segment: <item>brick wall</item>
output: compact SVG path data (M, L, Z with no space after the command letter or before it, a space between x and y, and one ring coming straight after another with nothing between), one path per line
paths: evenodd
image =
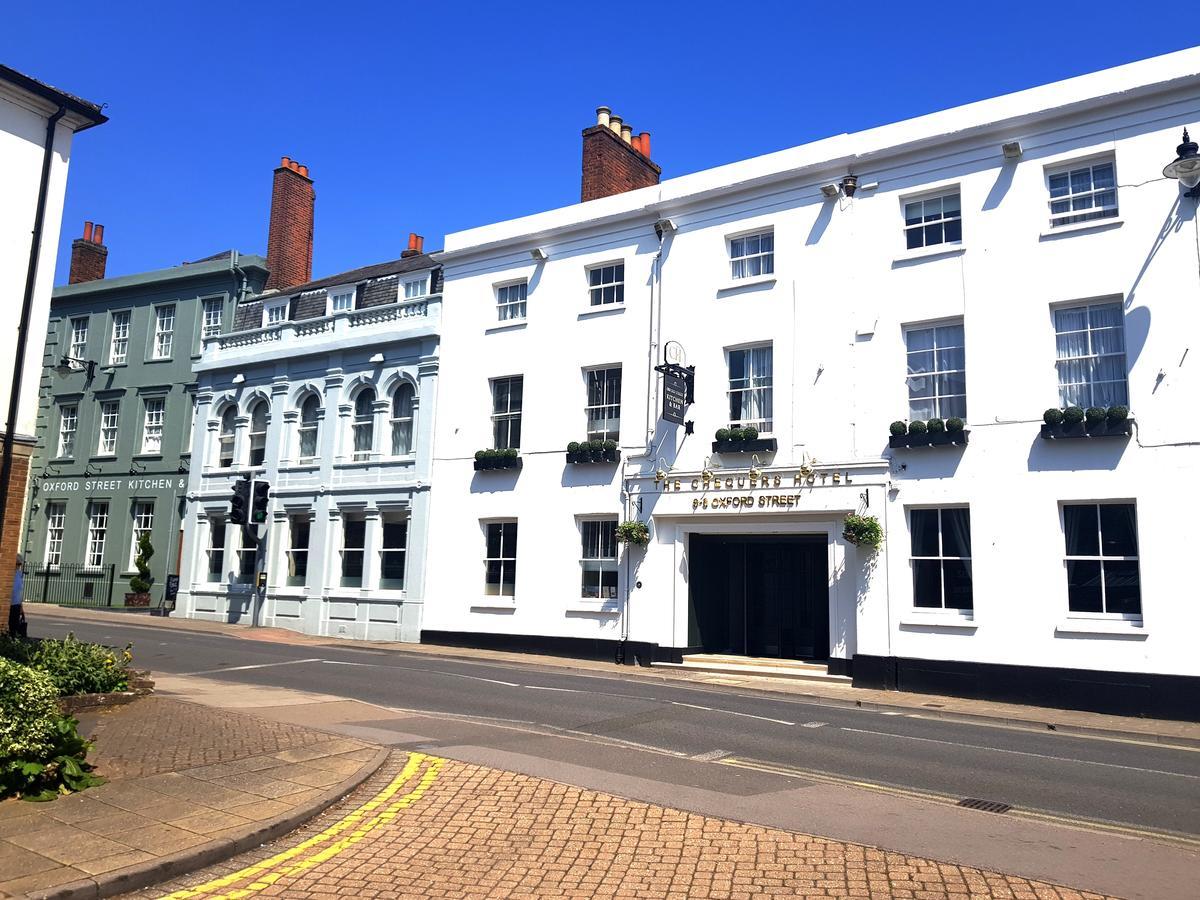
M268 266L270 273L265 289L286 289L311 281L315 194L312 180L307 177L307 168L285 158L283 164L274 171L268 241Z
M24 511L30 460L34 448L33 441L18 440L14 442L14 456L5 509L0 511L4 523L3 540L0 544L0 634L7 631L16 555L23 541L24 533Z
M105 275L108 249L103 245L81 238L73 240L69 274L69 284L75 284L103 279Z
M597 125L583 130L583 150L581 200L587 201L657 184L661 173L661 168L625 143L607 127Z

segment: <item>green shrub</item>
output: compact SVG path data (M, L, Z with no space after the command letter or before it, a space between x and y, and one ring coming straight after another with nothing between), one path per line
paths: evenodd
M1063 411L1057 408L1048 408L1043 415L1043 420L1047 425L1056 426L1062 423L1064 418Z
M487 449L483 451L483 458L486 460L490 460L498 458L500 452L495 449Z
M35 759L44 756L52 747L55 720L59 714L57 702L59 694L53 680L46 674L27 666L0 658L0 767L5 767L13 759Z
M1085 413L1081 407L1075 406L1069 406L1063 412L1063 419L1066 424L1071 425L1076 425L1084 421Z
M894 436L901 436L907 433L907 424L903 421L896 420L889 427L890 434Z
M956 417L951 417L945 421L947 431L951 433L960 433L964 430L965 424L962 418Z
M729 441L731 438L731 430L728 428L719 428L715 434L715 439L719 442Z
M617 524L615 538L619 542L642 546L646 545L649 540L649 530L647 524L636 520L628 520Z
M1102 408L1093 406L1088 408L1085 412L1085 416L1086 420L1089 425L1097 425L1104 421L1106 414L1106 410Z
M743 428L738 427L730 428L730 441L741 441L745 440L745 432Z
M575 453L579 452L580 448L580 442L574 441L570 441L567 446L567 452L571 453Z
M516 459L519 454L518 448L506 448L499 453L504 459Z
M927 430L926 423L922 421L918 420L910 423L908 427L908 433L911 434L918 435L925 434Z
M61 696L89 693L103 693L128 690L129 677L128 664L132 659L131 644L120 651L101 645L77 641L71 633L63 640L44 639L33 641L11 638L0 639L0 657L31 667L48 676Z
M930 419L926 422L926 426L928 433L935 434L943 433L945 430L945 423L943 419L935 417Z
M759 432L754 426L747 426L743 431L744 439L750 441L758 439Z
M1129 411L1127 406L1121 405L1115 405L1107 409L1107 417L1110 422L1120 423L1128 420Z
M848 542L874 550L878 550L883 541L882 528L876 516L867 515L849 514L844 518L843 529L843 536Z
M105 779L92 774L93 767L85 761L92 744L78 733L78 722L74 717L61 715L56 709L48 721L44 746L38 749L26 749L12 755L0 754L0 798L18 796L31 801L44 801L53 799L57 794L66 794L104 783Z
M475 451L474 457L476 461L480 461L485 458L487 452L483 450Z
M130 579L131 592L144 594L150 590L153 580L149 562L155 552L151 542L149 531L143 531L139 537L137 544L137 553L134 563L138 574Z
M614 452L619 448L615 440L605 440L603 443L603 448L605 452L610 453Z

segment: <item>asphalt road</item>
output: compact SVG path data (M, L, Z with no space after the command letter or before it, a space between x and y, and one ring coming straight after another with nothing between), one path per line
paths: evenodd
M998 801L1025 810L1200 836L1200 752L1120 740L1087 738L839 707L732 688L653 681L614 668L612 675L512 663L456 659L397 650L268 643L215 634L147 627L119 620L95 623L30 617L34 636L61 636L71 630L80 638L119 646L133 640L136 664L156 671L328 694L403 709L484 717L572 734L595 735L692 757L717 758L727 754L771 765L939 794Z

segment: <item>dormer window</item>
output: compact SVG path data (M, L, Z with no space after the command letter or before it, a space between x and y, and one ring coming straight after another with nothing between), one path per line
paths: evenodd
M263 306L263 322L262 327L268 327L281 324L287 320L288 302L286 298L281 300L265 302Z
M403 281L403 298L406 300L417 299L427 295L429 283L428 275L423 275L418 278Z
M353 287L346 288L335 288L330 290L329 295L329 314L333 314L351 311L354 307L354 302L355 292Z

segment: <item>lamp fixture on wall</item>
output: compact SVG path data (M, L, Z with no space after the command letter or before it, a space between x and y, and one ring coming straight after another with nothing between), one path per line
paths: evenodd
M848 172L841 180L841 184L842 192L848 197L853 197L858 187L858 176Z
M55 372L61 376L65 376L82 367L86 371L86 379L89 381L94 380L97 363L94 361L63 355L55 367Z
M1190 140L1186 127L1182 134L1183 141L1177 148L1177 158L1163 168L1163 176L1170 178L1177 179L1186 187L1190 189L1184 195L1190 198L1200 198L1200 153L1197 143Z

